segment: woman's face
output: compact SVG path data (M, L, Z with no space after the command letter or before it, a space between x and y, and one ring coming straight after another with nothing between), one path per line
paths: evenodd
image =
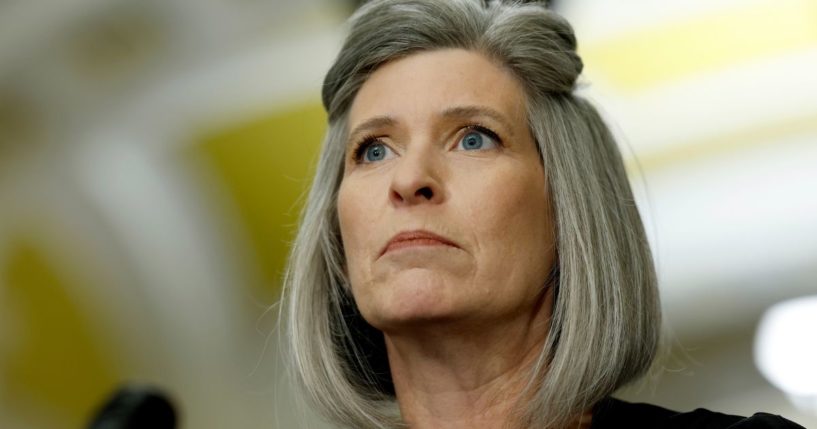
M384 65L377 69L360 89L351 107L344 174L339 191L337 206L347 264L346 269L356 303L367 322L386 332L419 324L468 321L490 323L529 315L536 310L555 252L552 220L548 204L546 179L538 152L528 127L522 86L510 73L477 53L456 48L414 54ZM443 237L442 242L411 231L425 231Z

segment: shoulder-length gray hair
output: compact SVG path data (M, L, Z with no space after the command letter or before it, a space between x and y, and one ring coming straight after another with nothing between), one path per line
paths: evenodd
M511 71L525 89L528 121L540 153L548 181L555 219L558 258L550 281L556 292L550 331L530 379L538 380L522 409L524 422L530 427L554 428L563 426L622 385L645 372L655 356L661 323L654 267L645 234L616 143L594 107L572 93L583 65L576 53L576 40L569 23L540 4L512 1L442 0L373 0L361 7L350 20L350 32L335 62L325 78L322 95L329 122L317 170L291 253L284 281L286 344L294 374L315 406L336 425L358 428L404 427L397 411L382 334L367 324L356 309L344 272L344 255L336 208L337 191L342 178L348 111L357 92L371 73L384 63L422 51L457 47L482 53Z

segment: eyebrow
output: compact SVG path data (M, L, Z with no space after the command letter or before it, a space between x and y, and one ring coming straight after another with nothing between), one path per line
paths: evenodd
M349 142L357 135L366 133L379 128L394 126L397 122L392 116L375 116L364 121L354 128L354 129L349 135Z
M442 116L448 118L457 118L464 119L479 116L487 117L496 121L506 128L509 133L512 129L510 122L499 112L487 106L458 106L446 109L442 112Z
M445 109L440 115L445 118L454 118L463 119L481 116L495 120L505 127L508 132L512 132L512 128L509 121L500 113L496 110L486 106L456 106ZM349 135L350 142L355 136L369 132L380 128L394 126L398 122L393 116L375 116L364 121L355 127Z

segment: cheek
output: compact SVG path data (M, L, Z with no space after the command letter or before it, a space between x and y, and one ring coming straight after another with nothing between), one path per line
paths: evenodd
M541 224L547 217L545 178L543 173L535 168L515 168L507 167L483 176L481 186L477 188L478 197L472 199L474 204L472 212L484 220L486 225L491 225L496 233L519 227L526 229L532 226Z
M518 168L501 170L491 177L486 177L481 190L471 199L470 218L475 220L476 236L483 259L482 265L507 274L507 266L531 266L536 275L549 258L553 248L552 222L548 207L544 173L533 166L523 169Z
M358 203L359 198L356 198L354 187L350 187L344 179L339 189L337 200L337 212L342 241L346 252L352 251L358 246L354 239L360 236L358 229L360 226L360 217L363 213L360 212L360 206Z
M338 219L346 262L346 271L350 281L354 284L356 279L360 276L367 259L367 251L372 245L367 241L372 235L372 229L375 224L374 220L375 212L374 207L371 207L372 198L367 198L365 193L360 186L348 182L344 179L338 191L337 204Z

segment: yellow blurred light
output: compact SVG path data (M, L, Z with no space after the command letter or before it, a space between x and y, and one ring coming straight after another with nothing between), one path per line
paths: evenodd
M659 151L639 153L637 158L631 156L625 160L628 171L636 172L655 171L685 163L690 163L722 156L727 156L742 151L767 145L776 145L781 141L795 136L817 134L817 116L811 115L805 115L767 123L755 123L741 129L686 142Z
M322 106L318 103L290 106L286 109L261 118L210 132L201 138L200 143L192 147L190 158L214 173L227 191L229 202L237 211L241 228L250 242L251 250L262 277L263 284L256 286L257 298L273 301L277 295L284 266L297 225L302 204L301 197L308 188L326 121Z
M817 2L810 0L784 0L742 5L726 11L677 22L672 24L641 29L612 39L580 47L580 52L588 67L598 73L612 85L624 90L639 90L681 79L687 76L719 69L760 58L786 53L809 47L817 47Z
M18 327L17 339L0 362L0 390L14 393L6 398L20 420L39 421L52 414L67 427L81 427L100 400L117 382L120 376L113 357L93 326L92 321L70 293L80 289L76 279L66 274L44 249L42 243L21 234L10 241L6 260L0 260L0 287L5 288L6 305L14 311L0 311L0 323L11 323ZM9 317L18 319L15 324Z

